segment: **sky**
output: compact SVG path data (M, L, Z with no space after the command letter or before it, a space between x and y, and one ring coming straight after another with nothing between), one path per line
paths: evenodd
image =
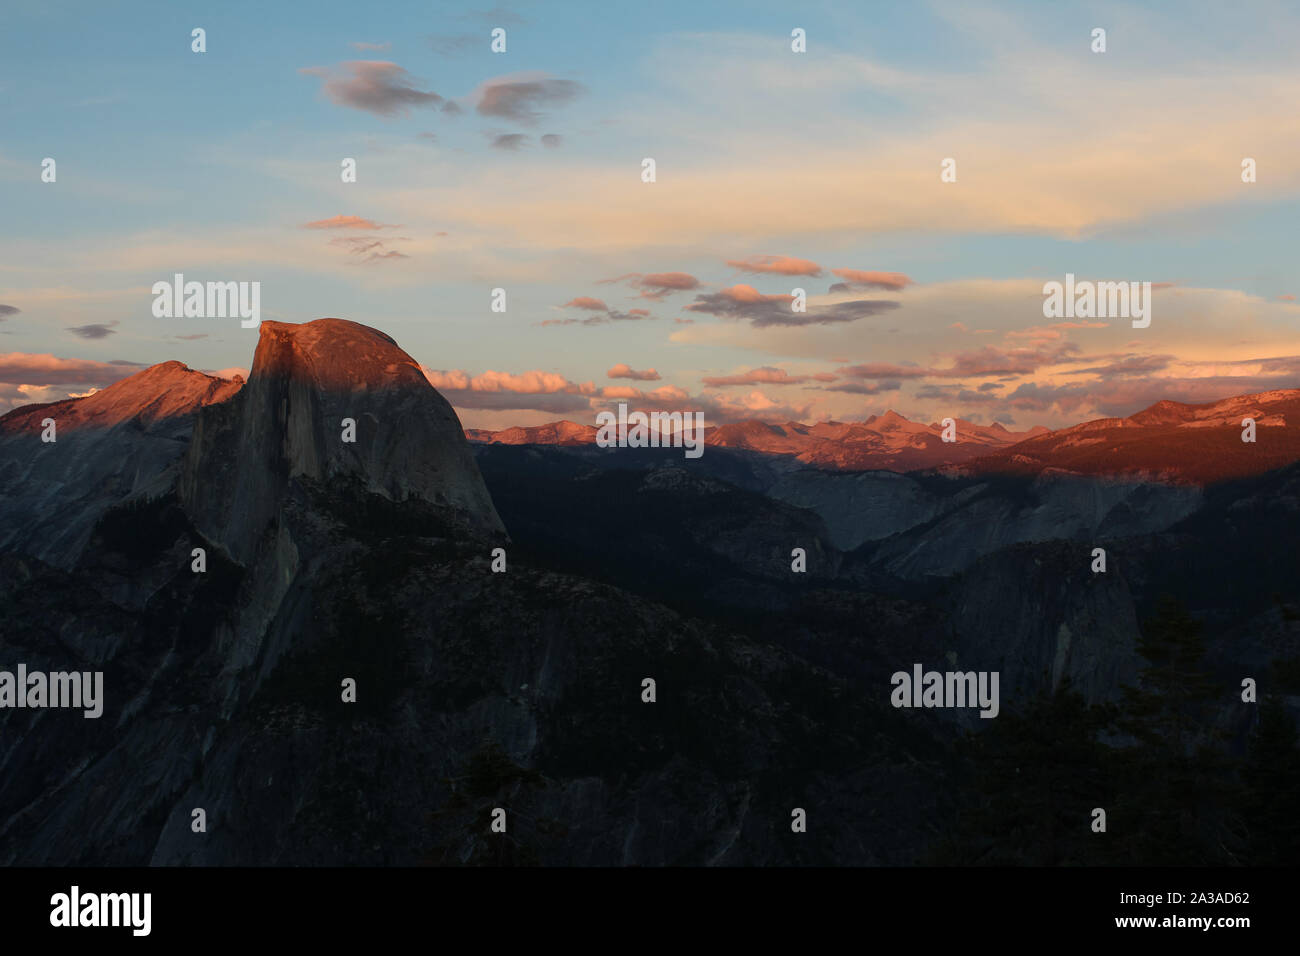
M951 417L1019 429L1131 414L1163 398L1194 403L1300 384L1300 63L1300 8L1286 3L707 3L505 2L501 3L79 3L47 0L0 9L0 408L85 394L163 360L229 376L250 367L258 333L230 317L155 317L153 283L172 280L260 282L262 319L294 323L339 316L385 331L416 360L469 427L497 428L565 419L590 424L604 407L703 411L706 422L857 420L892 409L922 422ZM1046 318L1043 283L1077 280L1152 282L1150 326L1136 329L1127 317ZM343 160L356 160L356 182L342 182ZM205 30L206 52L192 50L194 28ZM505 289L505 312L492 311L494 289ZM42 181L44 159L55 160L55 181ZM1243 182L1244 159L1254 159L1255 182Z

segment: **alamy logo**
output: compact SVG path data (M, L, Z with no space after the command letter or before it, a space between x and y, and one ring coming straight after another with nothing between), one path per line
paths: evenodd
M0 670L0 708L82 708L84 718L98 719L103 713L103 672L28 672L26 664L18 664L16 673Z
M1043 315L1047 318L1132 318L1132 328L1147 328L1151 321L1151 282L1094 282L1086 280L1076 282L1074 274L1067 273L1064 283L1051 281L1043 285Z
M701 458L704 445L704 413L659 412L647 413L636 411L629 414L625 403L619 403L617 417L610 411L599 412L596 417L598 428L596 444L601 447L684 447L686 458Z
M151 291L155 297L152 310L154 316L160 318L196 317L201 318L240 317L242 328L254 328L260 324L260 282L235 281L202 283L195 281L185 282L183 274L174 274L174 282L159 281L152 286Z
M911 674L901 671L893 674L890 681L894 687L890 703L896 708L951 708L980 706L980 718L995 718L999 712L999 672L924 672L921 663L915 663Z
M68 893L56 893L51 898L50 924L55 927L131 927L135 936L148 936L151 931L151 893L81 893L78 886L73 885Z

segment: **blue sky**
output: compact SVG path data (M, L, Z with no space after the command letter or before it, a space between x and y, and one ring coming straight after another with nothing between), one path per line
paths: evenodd
M1160 397L1199 402L1245 391L1300 385L1295 235L1300 187L1298 12L1284 4L1098 4L600 3L220 4L9 4L0 16L0 216L7 225L0 282L0 409L111 385L124 365L177 359L213 371L249 366L257 334L228 319L155 319L149 287L179 271L192 279L261 281L264 319L295 322L336 315L384 329L424 366L470 427L593 417L613 400L704 411L709 419L859 419L891 407L916 418L964 417L1025 427L1135 411ZM1041 284L1065 276L1158 283L1152 327L1054 328L1041 314ZM764 326L743 302L742 286L767 297L805 288L814 316L845 303L852 320ZM832 293L836 270L903 277ZM618 276L688 275L696 284L666 292ZM358 182L339 182L341 158L358 160ZM957 158L958 182L939 182L942 158ZM1241 183L1240 160L1257 159L1258 183ZM487 308L495 287L509 293L504 316ZM57 160L58 182L40 182L42 158ZM507 53L489 51L494 26L507 30ZM207 30L207 53L190 52L192 28ZM792 28L807 30L807 53L790 51ZM657 182L639 181L645 156L658 162ZM1105 54L1089 49L1096 26L1108 30ZM607 374L619 364L646 374L632 380ZM606 311L565 304L600 299Z

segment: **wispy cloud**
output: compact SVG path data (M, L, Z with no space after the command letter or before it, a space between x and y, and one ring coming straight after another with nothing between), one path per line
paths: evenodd
M120 323L114 321L109 323L93 323L80 326L68 327L68 331L84 339L102 339L115 334L114 327Z
M508 134L489 134L489 144L492 148L510 151L517 151L527 145L529 137L523 134L515 133Z
M769 366L764 366L744 372L726 376L706 377L702 379L704 386L712 388L759 384L772 385L801 385L813 382L834 382L838 376L832 373L816 373L808 375L790 375L786 370Z
M775 274L791 276L820 276L822 272L821 266L808 260L782 255L752 255L740 260L728 260L726 264L743 272L755 274Z
M835 267L831 272L845 281L831 286L830 292L847 291L855 289L878 289L892 291L898 291L913 283L912 279L901 273L893 272L868 271Z
M353 215L337 215L328 219L305 223L302 228L313 229L349 229L372 230L398 228L394 225L381 224L369 219Z
M479 115L508 120L526 126L535 126L542 116L541 109L561 106L573 101L585 88L576 81L551 77L545 74L519 74L486 80L471 97L476 101L476 109Z
M455 35L431 35L426 38L426 42L434 52L444 56L455 56L467 53L477 46L487 49L488 45L488 37L484 35L457 34Z
M656 273L628 273L609 279L598 280L597 284L625 283L634 288L640 290L639 298L655 301L659 301L676 292L693 290L701 286L699 279L688 273L675 271Z
M888 300L855 300L824 305L801 312L793 311L794 296L787 294L762 294L751 286L739 284L718 292L698 295L693 303L685 307L689 311L705 313L725 318L748 320L752 327L825 325L853 322L899 308L899 303Z
M322 91L335 104L387 117L405 114L413 107L436 107L444 102L444 98L435 92L419 90L414 78L403 68L391 61L345 61L334 68L318 67L303 68L298 72L323 78Z
M368 237L338 237L330 240L330 245L338 246L351 254L359 257L359 261L363 263L386 260L411 258L407 254L387 248L386 243L411 241L404 237L394 237L382 240Z

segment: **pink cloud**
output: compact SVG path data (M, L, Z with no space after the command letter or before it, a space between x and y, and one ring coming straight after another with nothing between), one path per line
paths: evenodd
M627 399L632 399L641 397L643 393L639 390L630 386L609 386L601 388L600 396L606 398Z
M902 273L896 272L868 271L844 268L831 269L833 274L843 279L850 285L859 287L898 291L910 284L914 284L914 280Z
M690 274L682 272L665 272L648 274L636 273L628 273L609 279L598 280L597 284L625 283L640 290L640 298L656 301L660 301L674 292L691 290L700 287L699 279Z
M792 276L806 275L816 277L822 274L822 267L811 261L788 256L770 255L752 255L740 260L727 260L726 264L742 271L758 274L776 274Z
M644 381L656 381L662 378L654 368L642 371L636 370L624 363L619 363L607 370L607 377L614 379L621 378Z
M425 377L454 407L484 410L533 410L556 414L572 414L589 410L590 402L588 396L596 395L597 389L593 382L575 383L556 373L536 370L516 374L489 370L475 377L462 370L438 370L421 367Z
M693 289L699 286L699 279L689 274L681 272L649 273L641 277L639 284L646 288L657 288L669 290L686 290Z
M746 284L738 284L722 290L717 294L738 303L748 304L764 302L781 302L788 303L793 301L793 296L786 294L774 294L768 295L759 293L755 288Z
M127 377L142 369L143 365L125 362L102 362L90 360L64 359L48 354L14 352L0 354L0 382L18 385L52 386L57 385L103 386Z
M328 219L320 220L304 224L302 228L313 229L351 229L374 230L392 228L397 228L393 225L379 224L369 219L352 215L337 215Z
M609 311L608 307L604 301L593 297L581 296L570 300L562 305L563 308L576 308L594 311Z
M425 376L435 388L443 388L490 392L509 392L543 394L566 392L580 392L582 387L569 381L559 374L537 370L516 374L489 370L473 378L461 370L448 371L423 369Z

